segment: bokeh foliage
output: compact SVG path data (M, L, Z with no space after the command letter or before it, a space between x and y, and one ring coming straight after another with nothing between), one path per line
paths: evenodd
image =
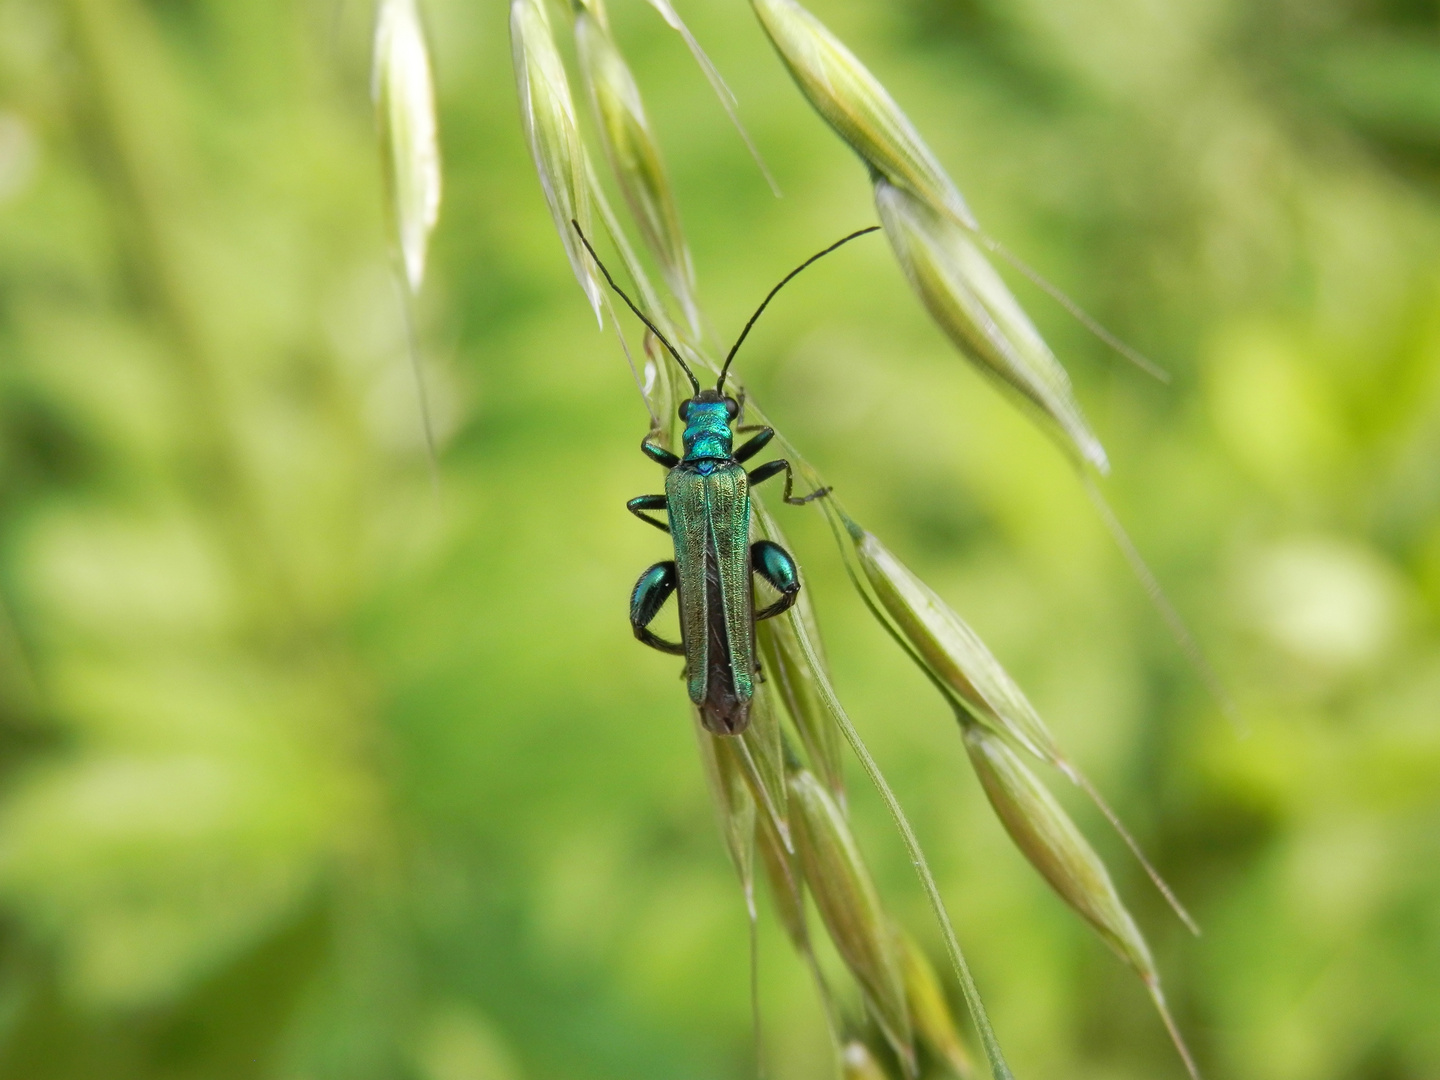
M632 578L662 550L620 507L659 478L635 448L647 421L617 350L577 294L519 136L503 4L429 0L448 194L419 315L442 450L440 506L432 498L387 246L367 80L369 7L353 0L0 0L0 1075L7 1077L414 1077L423 1080L751 1076L744 907L712 822L674 661L637 647L623 621ZM1188 940L1102 828L1092 827L1159 956L1172 1000L1210 1076L1423 1078L1440 1069L1440 515L1440 8L1423 0L1116 0L815 0L814 9L870 63L930 140L987 228L1176 376L1166 389L1122 366L1021 280L1014 285L1063 360L1116 468L1105 489L1216 662L1249 731L1237 736L1174 646L1056 450L952 354L879 246L854 246L787 292L740 360L773 414L871 527L971 620L1147 845L1208 932ZM838 686L920 828L1017 1075L1137 1077L1179 1072L1140 991L1015 854L983 803L948 711L864 614L818 519L785 517L821 610ZM615 2L611 13L670 159L705 308L726 333L796 259L873 218L865 175L797 96L743 4L687 4L684 13L740 96L743 115L786 195L775 201L684 51L646 5ZM776 1076L826 1076L827 1050L814 997L772 918L762 929L762 995ZM924 903L874 797L853 783L855 829L890 903L926 927Z

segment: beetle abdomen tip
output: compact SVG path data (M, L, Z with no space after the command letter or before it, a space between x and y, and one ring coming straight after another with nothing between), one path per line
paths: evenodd
M733 697L720 702L708 701L703 704L700 709L702 721L707 730L718 736L732 736L741 734L749 725L750 701Z

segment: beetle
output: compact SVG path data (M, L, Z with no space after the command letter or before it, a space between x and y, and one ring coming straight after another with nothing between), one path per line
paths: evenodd
M764 450L776 435L773 427L740 425L744 402L724 393L725 380L735 355L767 305L784 286L809 265L852 240L878 229L877 225L852 233L807 260L783 278L761 302L727 355L714 388L704 388L678 351L617 285L576 222L571 223L609 285L664 346L689 378L694 394L679 405L678 418L685 424L681 457L652 442L648 433L639 447L646 457L666 469L665 493L637 496L626 503L629 512L672 537L675 558L657 562L641 574L630 596L630 622L635 638L656 650L685 657L688 693L708 731L729 737L745 731L760 669L756 660L755 623L784 613L797 601L801 586L797 564L784 548L768 539L750 543L750 488L784 473L784 503L799 506L827 495L827 487L796 497L792 464L780 457L747 471L743 464ZM648 627L671 595L679 591L681 643L663 640ZM757 612L752 591L752 575L761 578L779 594L779 598ZM744 431L755 433L737 448L733 436ZM650 515L665 510L669 524Z

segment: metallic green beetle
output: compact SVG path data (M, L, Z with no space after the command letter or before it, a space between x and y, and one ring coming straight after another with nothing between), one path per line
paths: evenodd
M714 389L703 389L677 350L617 286L576 223L575 229L611 287L666 347L691 381L695 393L678 407L679 419L685 423L682 458L644 438L641 452L667 469L665 493L631 498L626 507L639 518L672 536L675 559L658 562L642 573L631 595L630 622L636 638L659 651L685 656L688 691L707 729L717 735L739 735L747 726L759 668L756 658L755 622L786 612L796 601L801 587L796 563L780 545L766 539L750 544L750 487L785 473L784 502L799 506L829 493L824 487L800 498L793 495L793 470L788 461L776 458L747 472L742 464L765 448L776 435L772 427L738 428L742 405L723 391L731 361L769 301L805 267L854 238L876 230L872 227L853 233L808 259L775 286L756 310L727 356ZM682 643L669 642L655 635L648 627L672 593L678 589ZM780 593L777 600L756 612L751 585L752 573ZM755 431L737 450L733 445L735 431ZM646 512L666 510L669 525Z

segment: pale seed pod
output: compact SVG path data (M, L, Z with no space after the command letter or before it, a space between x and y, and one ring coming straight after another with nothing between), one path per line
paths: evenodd
M383 0L379 10L374 46L372 89L385 166L384 170L399 248L410 292L418 293L424 278L429 237L438 220L442 193L442 178L433 83L429 55L415 0Z
M822 783L809 771L801 770L791 774L791 822L803 875L830 937L842 959L863 990L868 1005L885 1036L904 1061L913 1062L914 1052L898 944L867 868L840 809Z
M877 79L815 16L793 0L752 0L752 4L766 33L809 102L855 151L872 171L973 228L979 228L964 199L908 119Z
M857 1039L846 1041L841 1053L842 1074L843 1080L889 1080L888 1076L865 1043Z
M757 638L763 663L770 682L790 716L811 763L836 799L844 801L844 790L841 738L825 703L818 683L826 674L811 669L799 645L791 618L796 616L783 616L762 622L757 627Z
M991 804L1015 844L1061 898L1086 921L1147 982L1156 978L1156 969L1149 948L1117 892L1102 861L1055 798L999 736L979 725L968 721L963 723L965 747Z
M931 1054L945 1065L957 1080L971 1080L975 1075L973 1059L966 1047L938 977L926 954L906 931L900 930L899 935L906 994L916 1034Z
M755 843L761 857L760 862L768 881L777 916L795 948L803 954L809 951L808 929L805 912L802 882L796 856L785 850L774 829L762 827L756 830Z
M771 682L792 720L810 761L837 800L844 804L842 736L826 703L821 688L829 679L819 647L819 633L809 590L803 587L790 613L758 623L757 638L763 663ZM757 497L753 503L757 528L767 538L789 549L789 545L775 520L766 510ZM798 640L795 623L796 619L805 626L808 639L815 645L820 667L812 667Z
M1052 734L1024 694L977 635L951 607L890 552L875 536L847 518L845 522L859 563L878 600L914 653L957 704L961 704L979 720L1014 739L1037 757L1057 764L1064 760Z
M692 708L692 717L705 775L727 850L741 880L747 900L753 915L753 868L756 839L756 805L732 749L722 740L708 732L700 721L698 714Z
M656 257L667 285L680 303L693 333L699 335L699 314L696 306L693 263L683 232L669 176L647 118L639 90L631 72L604 23L591 8L604 12L591 0L575 19L577 52L604 152L647 246Z
M902 269L932 317L962 353L987 374L1011 389L1057 427L1075 453L1103 473L1108 471L1108 458L1076 402L1068 375L992 265L974 241L971 233L906 189L879 178L875 183L876 208Z
M1001 738L981 726L961 718L967 752L992 805L1015 844L1063 900L1083 917L1142 979L1167 1030L1190 1075L1198 1080L1198 1069L1168 1009L1149 947L1120 898L1104 865L1059 803Z
M510 24L514 65L521 110L522 125L548 206L574 272L602 325L602 286L588 256L575 233L572 221L578 221L587 236L592 234L587 165L567 76L542 0L512 0Z
M765 683L761 683L756 688L751 707L749 724L743 733L732 739L734 748L752 785L752 793L776 820L786 847L790 846L787 809L788 793L780 718Z

